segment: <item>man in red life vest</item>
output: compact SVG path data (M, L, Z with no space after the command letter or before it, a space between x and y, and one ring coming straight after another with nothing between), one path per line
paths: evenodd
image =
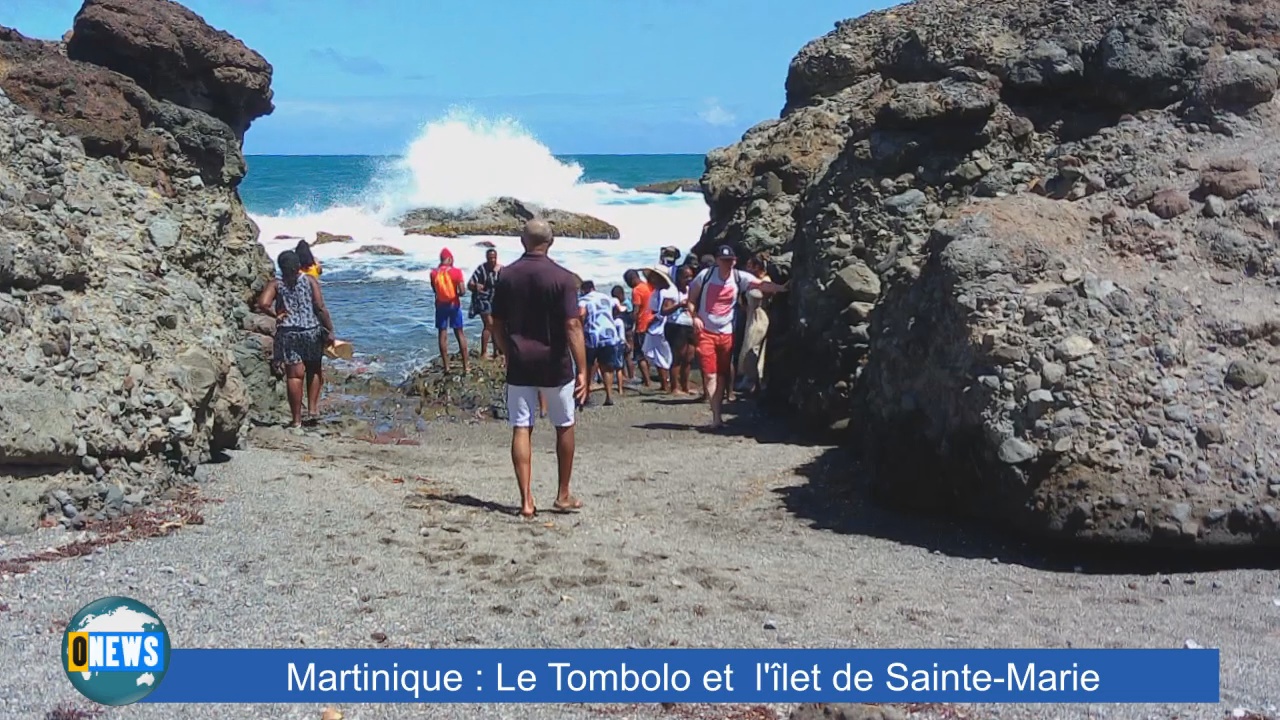
M447 373L450 368L448 332L451 327L460 347L463 374L469 374L469 360L467 343L464 331L464 317L461 305L461 297L465 292L465 279L461 270L454 266L454 258L451 252L446 248L440 252L440 265L431 271L430 278L435 296L435 317L436 327L439 333L439 346L442 369Z

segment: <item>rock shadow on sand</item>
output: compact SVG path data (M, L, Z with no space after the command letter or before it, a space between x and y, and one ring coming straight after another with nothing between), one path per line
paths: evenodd
M756 407L748 400L738 400L724 405L726 416L723 426L712 430L706 427L705 423L709 416L703 421L692 423L676 423L659 421L634 424L635 428L643 430L672 431L693 431L712 436L752 440L760 444L784 444L802 447L818 447L832 445L819 433L803 432L784 420ZM653 404L690 405L692 401L681 401L649 399L645 401Z
M871 489L870 472L848 448L834 447L794 471L807 482L773 490L786 510L815 530L866 536L919 547L945 556L1019 565L1048 572L1099 574L1165 574L1251 568L1280 570L1280 555L1261 547L1255 551L1237 548L1230 551L1183 548L1101 545L1074 545L1019 536L1012 531L980 525L976 522L900 512L877 501Z

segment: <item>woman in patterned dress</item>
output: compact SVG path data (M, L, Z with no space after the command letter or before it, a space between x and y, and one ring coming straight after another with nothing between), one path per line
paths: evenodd
M287 393L294 428L302 426L302 400L305 389L307 395L308 414L315 419L321 390L320 367L325 347L334 341L333 323L325 305L319 284L313 277L302 273L297 252L284 250L277 259L281 277L270 281L259 299L258 310L278 318L272 359L285 367Z

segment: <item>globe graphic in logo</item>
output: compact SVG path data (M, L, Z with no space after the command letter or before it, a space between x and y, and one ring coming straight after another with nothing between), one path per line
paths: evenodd
M170 645L166 628L157 614L149 607L133 599L124 597L105 597L86 605L71 619L64 634L61 655L64 669L75 688L89 700L105 705L118 706L135 703L145 698L159 686L169 665Z

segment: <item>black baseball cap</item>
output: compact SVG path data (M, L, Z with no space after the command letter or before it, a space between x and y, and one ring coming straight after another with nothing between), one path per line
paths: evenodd
M727 245L721 245L716 250L715 257L718 259L727 259L729 258L736 259L736 254L731 246Z

